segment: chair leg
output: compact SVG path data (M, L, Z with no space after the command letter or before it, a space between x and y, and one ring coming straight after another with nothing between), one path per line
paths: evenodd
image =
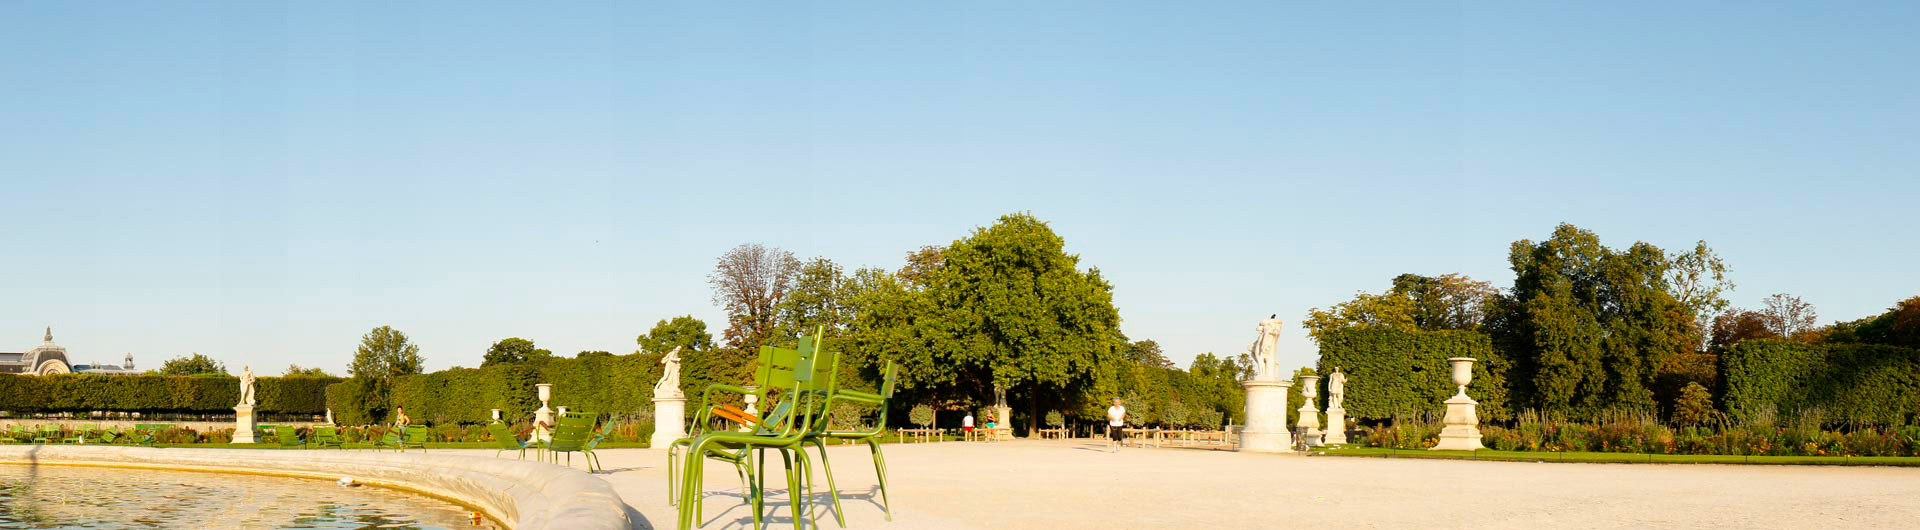
M811 457L804 451L804 445L796 445L795 450L801 471L803 473L804 497L802 498L809 524L818 529L818 512L815 508L813 489L815 481L811 464Z
M800 492L802 487L799 483L800 479L800 474L793 463L795 459L782 448L781 453L784 461L787 465L787 481L789 497L790 511L795 530L804 530L803 502Z
M887 493L887 477L883 454L879 445L872 437L865 440L870 447L874 461L879 484L880 492L882 496L886 520L891 521L890 500Z
M839 527L845 528L845 524L843 510L837 494L837 485L832 473L831 466L823 440L817 438L813 441L820 454L823 469L829 484L829 493L836 521Z

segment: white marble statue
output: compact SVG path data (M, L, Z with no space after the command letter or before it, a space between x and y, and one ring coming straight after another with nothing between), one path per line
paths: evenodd
M1257 325L1258 337L1250 346L1250 354L1254 361L1255 380L1270 381L1281 380L1282 371L1278 365L1277 354L1277 345L1283 324L1275 314L1268 319L1262 321Z
M682 348L677 346L660 361L664 365L663 374L654 388L654 397L659 399L678 398L685 396L680 387L680 366L681 362L678 353Z
M1329 410L1339 408L1343 408L1344 392L1344 385L1346 381L1346 377L1338 366L1328 379L1328 406Z
M240 404L248 406L256 405L255 386L256 378L249 366L243 366L243 372L240 378L241 391Z

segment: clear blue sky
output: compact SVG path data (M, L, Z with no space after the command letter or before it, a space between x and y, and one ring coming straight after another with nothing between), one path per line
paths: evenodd
M1731 262L1740 306L1786 291L1816 304L1823 322L1867 316L1920 291L1914 207L1920 184L1920 3L1386 4L1350 9L1322 3L862 3L518 4L465 2L360 4L4 2L0 20L0 352L34 347L45 325L82 360L134 355L145 367L193 351L276 374L291 362L342 372L362 332L390 324L412 335L433 369L476 365L489 342L517 335L564 354L591 349L625 353L655 320L689 313L725 327L704 280L717 254L742 242L761 242L855 266L896 266L909 249L951 241L1007 212L1029 211L1050 222L1085 263L1109 275L1130 337L1158 339L1183 367L1196 352L1241 352L1269 312L1296 323L1307 309L1383 288L1395 274L1460 272L1508 287L1507 245L1572 221L1620 248L1641 239L1672 250L1704 238ZM1308 365L1315 347L1290 324L1282 359Z

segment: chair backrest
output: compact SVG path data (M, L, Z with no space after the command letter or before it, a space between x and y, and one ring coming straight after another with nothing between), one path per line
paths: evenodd
M404 439L409 443L423 444L428 441L432 431L427 427L423 425L409 425L403 431Z
M300 442L297 431L294 427L288 426L280 426L274 428L275 434L282 446L299 445Z
M522 444L518 439L505 424L498 422L487 424L487 430L495 441L497 447L503 449L522 449Z
M338 432L337 427L328 426L314 427L313 438L317 441L327 441L329 442L338 440Z

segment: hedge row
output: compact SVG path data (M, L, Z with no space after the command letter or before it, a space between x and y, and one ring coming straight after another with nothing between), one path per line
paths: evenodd
M0 374L0 410L19 413L71 412L230 413L239 400L238 378L219 376L107 375L70 374L40 376ZM325 388L342 380L334 377L259 377L256 388L257 413L323 414L325 410Z
M1510 362L1495 352L1487 335L1471 331L1413 331L1379 328L1332 330L1320 338L1320 359L1315 371L1320 374L1319 409L1325 410L1327 376L1338 366L1347 376L1344 406L1350 420L1387 420L1396 414L1438 412L1445 408L1441 403L1456 393L1456 386L1451 381L1450 357L1470 357L1479 360L1473 366L1473 379L1467 393L1478 402L1477 412L1483 420L1503 420L1511 417L1506 376Z
M1782 414L1819 408L1829 423L1853 425L1902 425L1910 423L1920 411L1920 349L1870 344L1807 344L1771 339L1746 340L1719 357L1723 409L1739 418L1771 410Z
M393 402L405 408L412 421L434 424L490 422L490 409L499 408L507 421L527 421L539 406L536 383L553 383L551 405L621 417L638 416L651 413L652 384L660 377L659 355L610 355L554 359L536 364L503 364L482 368L459 368L402 377L394 383ZM357 380L348 380L324 390L339 423L353 425L384 423L392 418L368 418L358 411L366 391Z

